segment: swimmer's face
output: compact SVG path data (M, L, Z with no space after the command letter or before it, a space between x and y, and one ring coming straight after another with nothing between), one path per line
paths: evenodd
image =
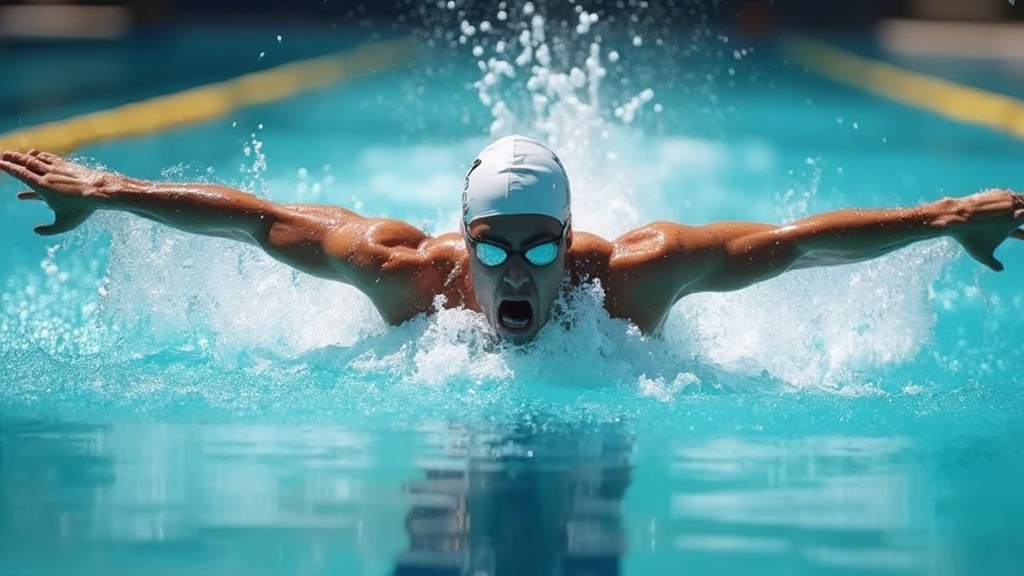
M473 222L468 226L466 239L472 284L476 299L489 323L499 336L516 344L524 343L534 338L548 319L552 306L558 295L565 270L566 254L571 243L571 231L554 218L540 215L504 215L482 218ZM501 259L505 255L504 261L495 265L487 265Z

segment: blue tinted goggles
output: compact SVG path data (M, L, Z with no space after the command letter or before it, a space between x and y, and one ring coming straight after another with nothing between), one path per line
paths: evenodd
M476 239L470 236L464 224L463 229L464 236L469 246L473 249L478 260L487 267L496 267L505 262L511 255L520 254L530 265L539 267L546 266L552 263L558 255L559 248L564 239L569 222L565 222L559 235L556 239L545 241L534 245L521 251L514 251L502 245L484 240Z

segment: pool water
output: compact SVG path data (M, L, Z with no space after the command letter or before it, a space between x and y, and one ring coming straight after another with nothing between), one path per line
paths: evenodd
M866 264L795 272L736 293L692 296L676 306L661 336L645 336L602 312L600 286L584 286L566 296L566 312L527 347L495 344L478 315L454 309L387 328L364 296L350 288L294 273L253 249L224 240L194 238L123 214L99 213L74 233L51 239L32 235L32 226L51 217L44 206L15 201L16 182L0 178L2 292L0 306L0 575L53 574L774 574L1013 575L1024 561L1016 528L1024 509L1018 478L1024 473L1022 363L1024 246L1009 242L996 253L1008 269L991 273L944 239L921 243ZM618 28L607 16L563 21L519 9L507 18L466 16L438 8L412 36L422 49L405 66L152 135L94 143L74 151L77 160L147 179L220 181L281 202L334 202L367 214L405 219L434 233L455 230L463 173L492 135L524 130L552 142L573 179L574 227L612 236L656 218L698 224L727 218L779 223L833 207L906 205L990 187L1019 187L1022 142L1000 132L963 124L823 79L794 59L779 38L743 38L705 24L675 36L645 18ZM20 66L35 59L57 72L39 80L41 93L80 94L43 100L7 87L14 108L0 126L7 131L189 86L174 75L208 42L201 82L372 41L372 30L314 32L282 28L239 31L184 30L177 36L90 47L21 47ZM107 65L116 56L122 74L107 92L65 69ZM154 53L166 57L169 71L142 86L132 82ZM1011 69L986 63L1001 85L1022 85ZM891 60L941 73L944 62ZM871 46L868 38L843 38L844 46ZM61 93L62 69L75 86Z

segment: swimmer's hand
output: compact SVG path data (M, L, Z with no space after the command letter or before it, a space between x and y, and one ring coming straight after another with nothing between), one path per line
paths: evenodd
M1003 271L1004 265L994 257L994 250L1008 238L1024 239L1024 232L1021 228L1024 224L1024 193L1015 193L1005 190L991 190L960 198L943 200L948 209L938 223L947 229L950 236L959 242L968 254L981 263L996 271Z
M114 174L93 169L66 161L52 154L35 150L24 153L5 150L0 157L0 168L29 186L31 190L19 192L16 196L22 200L42 200L55 212L54 223L36 226L34 230L38 234L46 236L67 232L77 227L96 210L96 198L104 196L104 191L112 185L112 181L120 177Z

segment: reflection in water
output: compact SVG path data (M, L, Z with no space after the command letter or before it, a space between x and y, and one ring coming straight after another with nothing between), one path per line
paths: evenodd
M424 477L406 484L412 503L406 519L410 548L399 556L393 576L456 575L490 576L521 575L611 576L619 574L626 543L621 506L631 477L633 442L618 426L593 429L548 429L533 421L502 433L452 427L445 431L449 451L445 457L421 462Z
M768 570L763 573L815 574L847 571L860 574L922 574L934 563L939 544L932 529L934 490L906 461L913 444L905 438L818 437L787 441L721 439L675 446L670 469L676 485L670 500L672 547L693 566L706 567L693 570L693 574L738 573L753 565Z
M89 531L92 519L89 513L89 506L97 492L114 484L113 461L110 454L105 454L99 440L105 429L96 426L27 422L13 422L0 415L0 533L0 574L27 574L40 573L35 559L59 557L70 552L69 537Z
M376 568L359 556L359 548L394 538L379 532L374 514L387 514L388 505L371 497L366 437L336 426L300 427L291 426L139 424L76 426L0 419L0 443L3 453L0 476L0 572L6 576L24 574L135 574L143 566L146 573L281 574L322 571L337 566L357 567L359 573L383 573L385 563ZM396 501L392 518L401 516Z
M950 443L934 462L934 475L941 479L936 506L940 512L937 530L947 535L945 574L983 574L997 576L1016 576L1024 573L1024 537L1020 532L1020 524L1024 514L1024 493L1021 489L1021 479L1024 474L1024 448L1020 441L1024 434L1021 420L1009 425L1000 437L964 436Z
M632 443L621 429L544 427L534 424L489 428L450 426L441 431L417 431L411 444L406 433L356 434L338 426L123 424L99 427L7 420L0 422L0 561L5 575L46 573L133 573L143 565L148 573L273 574L315 573L372 574L617 574L625 547L621 505L630 478Z
M782 439L755 435L702 437L679 432L659 436L641 425L551 424L521 415L508 424L492 422L353 432L337 424L292 425L125 423L92 426L11 419L0 414L0 572L3 576L156 574L261 575L569 575L655 574L720 575L1017 576L1024 557L1015 532L1024 508L1019 482L1024 466L1019 423L986 429L889 437L839 436Z

